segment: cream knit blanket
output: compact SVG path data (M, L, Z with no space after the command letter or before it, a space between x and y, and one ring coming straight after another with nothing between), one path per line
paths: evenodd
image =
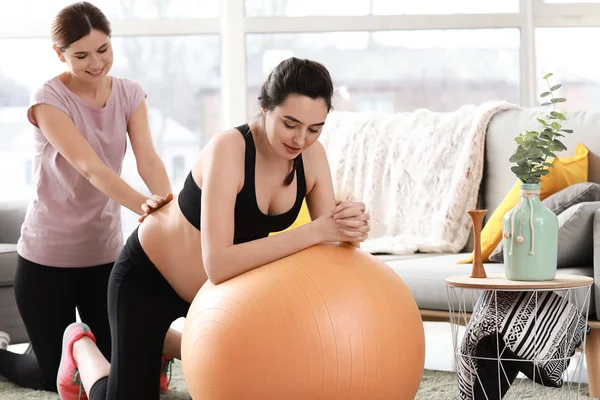
M500 111L519 107L505 102L487 102L480 105L466 105L453 112L434 112L426 109L392 114L341 112L330 112L320 138L327 152L333 179L336 198L365 202L371 215L371 230L369 239L361 246L365 251L398 254L410 254L416 252L458 252L465 246L472 228L471 220L466 210L475 209L483 170L485 136L490 119ZM512 140L519 132L507 132L507 140Z

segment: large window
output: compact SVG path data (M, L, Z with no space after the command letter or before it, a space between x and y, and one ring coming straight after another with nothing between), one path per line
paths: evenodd
M600 37L600 28L537 28L536 35L537 65L538 69L537 77L541 77L546 72L553 72L562 85L558 92L567 99L567 103L560 103L568 110L587 110L600 108L600 75L598 71L598 64L594 55L588 51L584 45L579 46L574 44L581 44L590 42L591 38ZM538 80L538 92L544 89L545 81ZM542 100L538 97L538 103Z
M319 0L246 0L246 15L251 17L258 16L305 16L328 15L360 16L371 15L458 14L497 13L514 13L519 11L519 0L432 0L409 1L401 0L329 0L325 1Z
M412 110L425 107L440 111L453 110L466 103L477 103L488 100L503 100L519 102L519 32L514 29L494 30L408 31L373 32L342 32L338 33L249 35L247 39L247 67L249 102L249 111L252 116L257 112L257 93L268 72L283 59L292 56L314 59L323 63L331 72L337 91L334 105L338 110L395 112Z

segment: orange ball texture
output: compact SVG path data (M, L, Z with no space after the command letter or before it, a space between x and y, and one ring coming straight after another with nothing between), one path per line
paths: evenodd
M414 399L424 370L425 346L423 324L416 304L406 285L390 267L370 254L348 245L317 245L251 271L216 286L208 282L200 290L192 303L185 322L182 341L182 361L185 380L193 399L211 400L232 399L270 400L293 399Z

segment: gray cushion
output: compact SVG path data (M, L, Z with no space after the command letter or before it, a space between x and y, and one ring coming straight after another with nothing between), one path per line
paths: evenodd
M17 258L16 244L4 244L0 243L0 287L13 286L13 279L16 268Z
M593 264L594 251L593 240L593 228L594 216L597 210L600 209L600 201L580 203L572 206L558 216L559 224L558 249L558 266L563 267L572 266L589 265Z
M406 260L411 259L431 257L440 256L440 253L415 253L413 254L398 255L392 254L376 254L375 256L379 259L385 262L401 260Z
M586 202L600 201L600 184L592 182L583 182L568 186L568 187L551 195L542 201L545 206L556 214L559 215L567 209L572 206L579 203Z
M21 226L24 220L27 208L27 202L21 201L13 201L7 202L0 200L0 243L11 243L16 244L20 236Z
M459 275L469 275L472 269L472 264L457 264L457 262L468 257L470 253L459 253L457 254L445 254L434 257L421 257L412 259L391 261L386 262L403 280L410 290L420 309L427 309L448 311L448 292L444 280L449 277ZM593 266L560 269L559 274L572 274L593 277ZM467 311L471 311L474 303L477 299L480 292L468 290L465 298ZM484 265L487 274L504 274L504 264L489 264ZM577 297L578 304L582 305L587 291L582 289L572 293ZM591 317L595 315L594 294L592 289L589 309Z

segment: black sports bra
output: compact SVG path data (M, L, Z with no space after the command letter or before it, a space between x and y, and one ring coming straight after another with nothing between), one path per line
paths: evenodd
M256 197L255 184L255 172L256 150L252 135L248 123L235 128L244 136L246 144L245 153L245 173L244 184L236 199L234 215L234 244L241 243L266 237L272 232L284 230L293 224L299 214L306 192L306 184L303 165L302 154L298 155L299 160L296 171L297 177L297 191L296 200L292 208L284 213L276 215L266 215L259 208ZM201 199L202 192L195 181L190 171L185 181L184 186L178 197L179 206L187 220L200 231Z

